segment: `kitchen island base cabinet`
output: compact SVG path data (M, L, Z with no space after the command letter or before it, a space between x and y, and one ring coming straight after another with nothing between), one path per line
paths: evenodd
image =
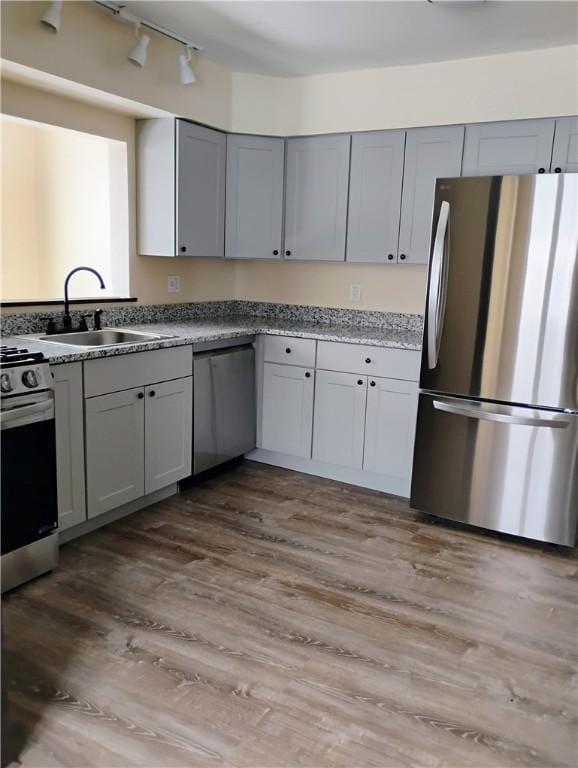
M265 363L263 368L262 401L261 448L299 457L310 458L312 437L313 417L314 370L295 366Z
M149 494L190 475L192 463L192 404L193 400L192 377L152 385L145 388L145 493Z
M144 449L145 445L144 390L139 388L96 397L85 400L87 498L88 517L92 518L144 495Z
M83 409L82 362L74 362L50 367L54 377L55 416L59 529L61 532L86 520L84 454Z
M367 376L361 376L356 374L318 370L316 374L316 386L314 416L313 459L361 469L363 463L364 431L367 391Z
M403 380L374 378L369 380L365 426L365 446L363 468L368 471L401 478L410 478L412 469L413 451L417 410L418 388L417 383Z

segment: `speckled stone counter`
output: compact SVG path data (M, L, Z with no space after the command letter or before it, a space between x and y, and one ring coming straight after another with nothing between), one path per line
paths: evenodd
M50 313L31 316L21 316L19 321L9 316L3 319L4 330L20 332L2 336L2 344L25 346L31 351L40 351L54 364L121 355L147 350L231 339L240 336L263 334L288 335L305 338L415 350L421 350L421 316L371 312L239 302L213 302L204 304L163 305L104 312L103 327L119 327L164 335L172 338L108 347L82 348L58 344L58 336L48 343L30 337L40 334Z

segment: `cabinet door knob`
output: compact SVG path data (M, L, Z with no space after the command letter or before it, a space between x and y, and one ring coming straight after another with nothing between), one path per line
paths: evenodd
M156 393L155 390L151 390L149 393L150 398L151 397L154 397Z
M400 254L399 257L399 259L403 261L404 260L406 259L406 255L404 254Z
M285 253L285 255L289 257L290 255L291 257L291 250L286 250Z
M187 247L186 246L182 246L181 245L180 250L182 253L186 253L187 249Z
M137 396L139 400L144 398L144 394L143 392L139 392Z
M562 170L561 167L557 167L553 170L555 170L555 173L561 173Z
M545 168L541 167L538 169L538 173L541 174L545 173Z
M371 381L370 384L371 387L375 387L376 386L376 382L375 381Z
M276 248L275 250L272 251L274 252L272 252L274 256L276 256L280 253L279 252Z
M387 257L388 260L391 261L394 259L394 255L392 254L388 254Z
M371 357L370 359L369 357L365 359L365 363L368 364L372 363L371 362Z
M310 378L311 377L311 373L310 372L306 372L305 375L306 378Z
M361 386L363 384L363 380L361 379L360 378L357 382L357 384Z

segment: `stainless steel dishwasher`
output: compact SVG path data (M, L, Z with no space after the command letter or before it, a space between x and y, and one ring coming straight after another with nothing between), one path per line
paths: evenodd
M194 395L193 476L242 455L256 447L255 356L252 344L237 346L203 352L194 355Z

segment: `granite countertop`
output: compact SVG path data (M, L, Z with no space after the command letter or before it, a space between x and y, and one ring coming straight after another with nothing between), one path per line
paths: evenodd
M111 347L80 348L59 344L55 342L43 342L33 337L38 335L5 336L1 339L3 344L26 347L30 352L42 352L51 363L55 364L121 355L136 352L232 338L240 336L261 334L286 335L321 340L352 343L411 350L421 350L421 332L384 327L368 326L354 326L288 321L256 317L231 317L218 320L214 318L140 324L130 324L119 326L125 329L161 334L174 337L147 342L123 344Z

